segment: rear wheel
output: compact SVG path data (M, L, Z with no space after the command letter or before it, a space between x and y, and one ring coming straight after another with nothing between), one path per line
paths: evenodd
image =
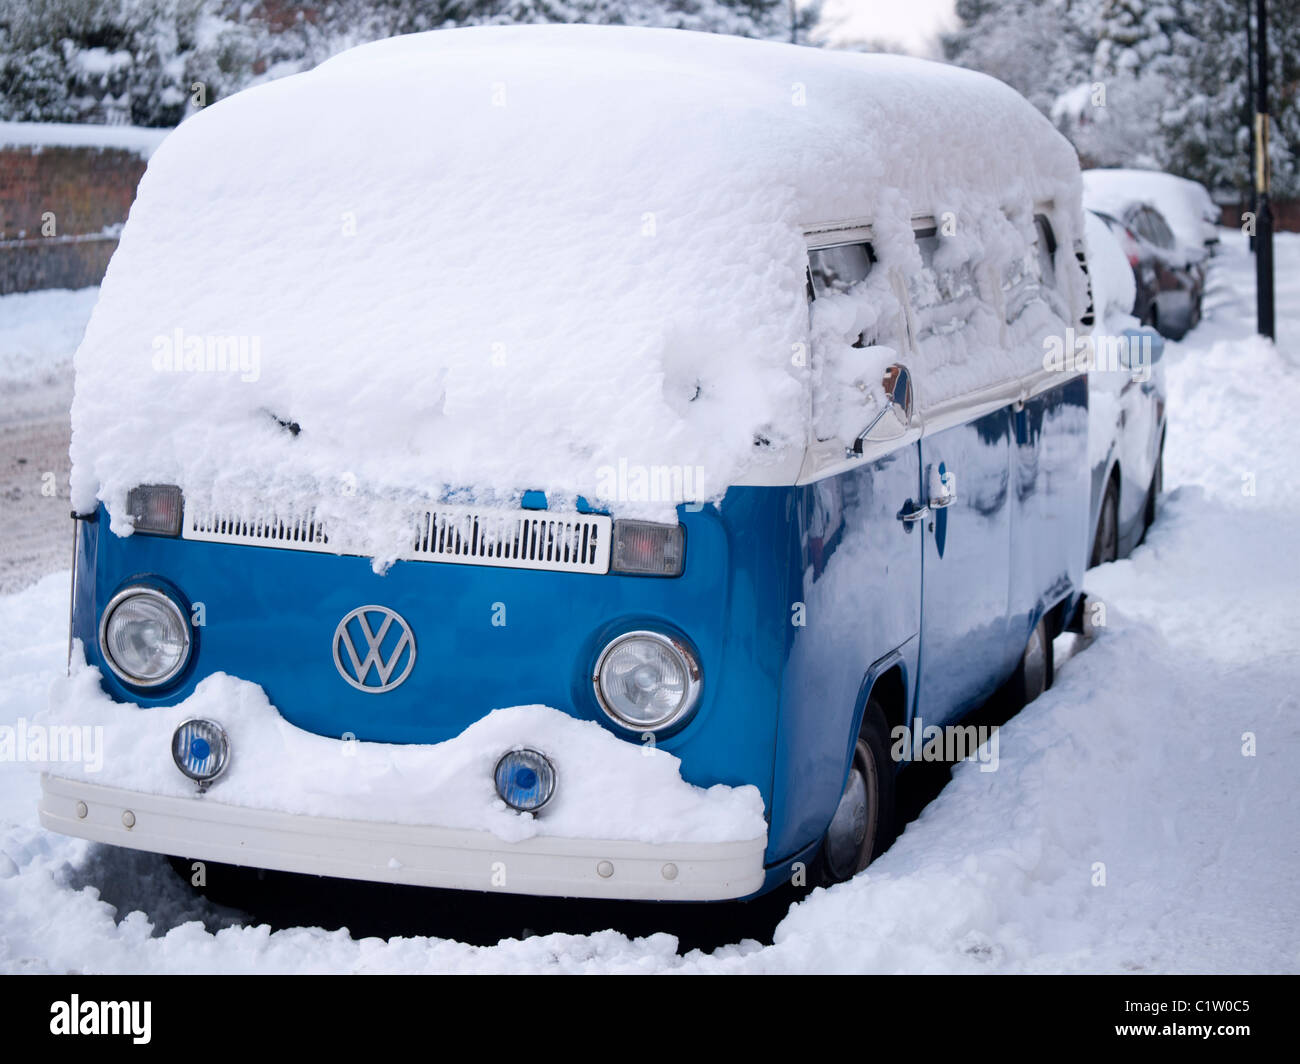
M1030 636L1012 681L1012 689L1019 706L1027 705L1051 687L1054 676L1054 663L1052 642L1046 616L1038 622Z
M889 757L888 730L883 708L873 697L868 702L845 786L823 843L819 858L820 881L826 885L852 878L885 850L891 842L894 824L895 786L893 765Z
M1116 560L1118 556L1118 506L1119 488L1113 476L1108 482L1101 506L1090 566L1093 567Z

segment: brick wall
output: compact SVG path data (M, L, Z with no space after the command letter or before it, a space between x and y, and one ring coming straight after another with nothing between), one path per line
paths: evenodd
M75 288L100 283L117 242L117 232L124 221L147 162L139 151L119 147L77 146L0 146L0 294L47 288ZM43 214L53 213L54 235L43 233Z
M1300 232L1300 199L1274 200L1270 202L1274 231L1283 231ZM1221 205L1221 213L1220 225L1236 228L1241 227L1244 212L1249 209L1248 205L1232 204Z

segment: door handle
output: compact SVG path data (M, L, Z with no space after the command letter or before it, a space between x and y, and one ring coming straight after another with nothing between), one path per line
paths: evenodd
M929 509L936 510L947 508L956 500L955 474L950 471L936 475L937 485L937 492L929 499Z
M931 507L924 505L907 511L906 509L899 513L898 518L905 524L910 524L923 519L931 513Z

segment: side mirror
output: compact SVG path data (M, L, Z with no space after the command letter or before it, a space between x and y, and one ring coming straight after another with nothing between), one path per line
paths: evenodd
M846 457L860 456L863 452L865 442L869 439L884 441L901 437L911 424L914 407L914 401L910 371L902 364L892 364L886 370L882 379L882 384L886 398L885 404L868 425L856 437L852 446L846 450Z
M1135 329L1126 329L1122 334L1123 343L1119 353L1120 364L1127 369L1148 369L1161 359L1165 345L1164 336L1148 326Z

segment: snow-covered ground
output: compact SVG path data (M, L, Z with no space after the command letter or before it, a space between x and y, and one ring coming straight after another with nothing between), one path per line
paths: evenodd
M239 914L190 898L164 860L46 834L36 824L37 777L24 765L0 764L0 970L34 972L465 971L624 972L1075 972L1300 971L1300 797L1293 780L1300 747L1300 546L1300 481L1292 470L1300 432L1300 236L1277 237L1279 346L1253 340L1253 265L1239 236L1228 231L1212 272L1204 324L1167 352L1171 410L1163 500L1149 539L1131 558L1090 572L1087 587L1107 605L1105 624L1086 648L1064 636L1056 687L1004 726L997 772L966 764L885 856L855 880L794 905L767 947L754 941L682 956L670 934L634 939L612 930L590 935L541 935L485 947L432 938L354 939L345 932L244 925ZM66 660L67 573L55 572L0 602L0 726L35 715ZM51 296L50 338L87 303L76 293ZM4 425L19 418L13 391L5 393Z

